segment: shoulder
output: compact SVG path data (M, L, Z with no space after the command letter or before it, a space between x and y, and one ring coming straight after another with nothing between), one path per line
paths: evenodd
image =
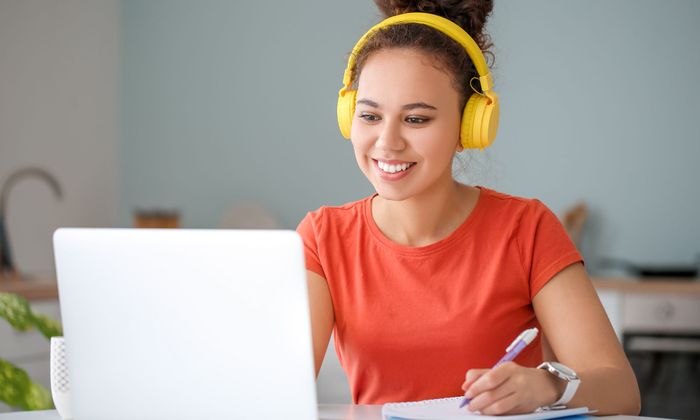
M310 228L318 235L329 230L340 231L345 231L349 228L363 225L357 221L362 221L364 213L364 208L372 198L372 195L359 200L336 206L322 206L315 210L308 212L299 225L298 230Z
M480 186L482 203L488 213L489 218L501 222L509 221L518 224L523 221L537 220L543 216L552 214L550 210L539 200L535 198L529 198L511 195Z

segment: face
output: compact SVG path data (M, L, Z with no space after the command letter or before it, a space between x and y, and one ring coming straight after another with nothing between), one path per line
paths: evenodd
M458 93L452 85L449 74L431 65L431 57L412 49L387 49L373 53L366 62L359 77L356 108L351 127L351 139L358 165L380 196L390 200L403 200L419 196L437 188L445 187L453 183L451 165L455 152L460 151L459 136L461 113Z

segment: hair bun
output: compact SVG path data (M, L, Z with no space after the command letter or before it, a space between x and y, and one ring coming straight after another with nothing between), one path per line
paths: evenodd
M375 0L376 5L383 15L388 18L395 15L412 12L421 12L435 14L451 20L461 27L473 38L482 50L486 50L491 46L489 37L484 32L484 26L493 9L493 0L388 0Z

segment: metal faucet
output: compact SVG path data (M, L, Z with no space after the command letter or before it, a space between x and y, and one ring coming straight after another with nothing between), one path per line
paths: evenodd
M14 276L18 273L13 262L8 233L5 222L7 201L11 187L18 181L23 178L34 176L46 181L53 190L56 197L60 199L62 196L61 188L55 177L43 169L30 167L17 170L12 173L2 185L0 189L0 277L4 275Z

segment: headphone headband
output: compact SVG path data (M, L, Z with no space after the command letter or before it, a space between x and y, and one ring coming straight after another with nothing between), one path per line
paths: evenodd
M351 53L343 78L343 83L346 88L349 88L352 82L352 69L355 65L356 57L367 42L375 32L383 28L394 25L408 23L413 23L422 24L433 28L443 33L463 46L472 60L480 77L479 78L482 90L485 92L492 89L493 85L493 81L488 66L481 50L471 36L458 25L450 20L434 14L417 12L396 15L388 18L375 25L362 36L356 44Z
M373 27L362 36L353 49L349 58L343 77L343 86L338 93L337 113L339 129L344 138L350 139L352 123L355 115L355 108L357 91L351 88L353 73L357 57L369 39L380 29L393 25L408 23L416 23L431 27L441 32L460 44L466 51L474 64L479 76L482 92L475 91L467 100L462 112L460 131L460 143L463 148L472 148L483 149L491 145L496 136L499 119L499 103L497 94L493 91L493 81L487 64L482 52L471 36L454 22L440 16L427 13L413 12L393 16L384 20Z

